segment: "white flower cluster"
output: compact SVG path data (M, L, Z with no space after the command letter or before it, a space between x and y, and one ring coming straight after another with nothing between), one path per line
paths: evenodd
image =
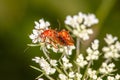
M62 46L58 48L51 47L47 47L48 49L52 49L55 53L61 52L62 54L63 52L68 55L72 55L72 50L76 49L75 48L74 44L73 46ZM49 46L48 44L47 46Z
M73 17L69 16L66 17L65 24L71 27L72 29L72 33L76 36L84 40L88 40L89 38L89 34L92 34L93 32L93 30L89 28L91 27L91 26L98 23L98 19L96 18L94 14L89 14L87 15L80 12L80 13L77 14L79 15L74 15Z
M114 71L115 64L113 63L108 64L105 62L103 62L101 68L100 66L99 72L102 74L106 74L110 73Z
M88 62L85 60L84 61L84 57L81 53L76 60L76 62L79 66L83 68L86 64L87 65Z
M89 77L93 79L94 80L96 80L97 79L96 70L92 70L90 67L87 72Z
M120 75L118 74L114 75L110 75L118 69L115 69L115 65L112 61L112 59L118 59L120 56L120 42L119 42L117 37L113 37L112 35L108 34L107 35L106 39L105 37L104 39L107 44L107 46L103 47L101 51L103 51L104 52L100 52L99 49L99 40L95 39L91 44L91 46L86 49L86 56L83 55L80 51L80 45L77 45L76 43L76 48L75 47L74 45L70 46L56 45L58 46L57 48L50 43L50 39L49 38L44 41L40 36L44 31L45 30L49 30L48 26L50 26L50 23L46 21L46 22L42 19L40 19L39 22L35 22L35 29L33 29L33 33L29 36L33 43L37 44L38 43L41 47L43 50L44 56L47 58L40 57L36 57L32 59L34 61L39 64L40 68L32 67L33 68L41 72L41 75L35 79L40 80L45 80L41 77L45 77L49 80L105 80L103 79L110 80L120 80ZM91 26L98 23L98 19L96 18L94 14L88 14L88 15L81 13L79 13L79 14L72 17L71 16L67 16L65 23L67 26L68 30L70 30L77 39L76 39L77 41L79 37L80 43L82 38L82 40L87 40L89 39L89 35L93 33L92 29L90 29ZM62 53L62 57L61 55L58 60L56 59L53 60L46 52L48 53L48 49L52 49L54 53ZM94 63L95 60L99 60L103 55L105 59L105 60L102 64L102 65L96 67L96 69L94 69L95 64ZM74 49L77 49L75 54L71 54L73 53L72 50ZM77 56L73 58L70 57L73 56L75 55ZM79 41L75 42L78 43ZM55 35L54 37L56 37Z
M119 51L120 53L120 42L116 40L119 39L117 37L113 37L111 34L107 34L106 38L104 39L108 46L104 47L103 47L102 51L105 53L104 56L106 59L111 58L109 59L113 58L114 59L118 59L120 56Z
M115 77L111 76L109 76L108 75L107 80L120 80L120 75L118 74L116 74Z
M96 70L92 68L91 67L91 62L90 64L91 60L93 65L94 61L94 60L98 60L98 59L100 55L100 53L98 49L99 47L99 42L97 39L93 41L91 47L90 46L87 50L88 57L87 55L85 59L83 55L84 54L80 54L75 58L77 59L73 62L69 62L71 61L69 59L70 55L65 56L65 54L61 59L60 57L60 61L57 62L57 60L51 60L53 59L48 60L48 61L43 58L44 57L38 58L40 57L36 57L32 60L39 64L41 68L46 75L50 77L51 78L47 78L51 80L57 80L55 79L62 80L89 80L87 79L94 80L103 80L103 78L106 78L108 80L118 80L120 79L120 75L118 74L114 76L116 77L110 76L109 75L116 71L115 66L116 65L112 62L108 61L104 61L100 67ZM52 74L56 74L54 73L58 72L58 77L54 79L49 75ZM84 73L85 74L81 74L80 70L82 69L86 69ZM74 71L75 64L78 64L76 65L79 69L79 71L77 71L77 67ZM40 77L38 80L42 80L44 79ZM86 64L86 68L85 66Z
M63 74L59 74L59 76L60 80L67 80L67 76Z
M76 79L77 80L81 80L82 76L81 74L72 72L69 72L68 76L64 75L66 74L59 74L59 79L62 80L74 80L75 77Z
M75 47L74 45L68 46L63 46L59 45L59 48L55 48L55 45L53 45L49 38L45 37L47 38L44 39L40 37L41 33L45 32L44 31L49 29L48 26L49 28L50 24L48 21L44 21L44 19L40 19L39 22L35 21L35 25L34 28L36 29L33 29L33 33L29 36L33 43L38 43L41 47L42 50L44 50L42 51L46 53L47 52L49 51L46 49L51 49L56 53L60 52L63 53L63 52L68 55L71 55L72 54L72 50L76 48ZM45 33L49 35L51 33Z
M88 47L87 51L86 49L88 56L86 58L88 61L93 60L98 60L100 53L98 49L99 45L99 41L96 39L97 40L93 40L95 41L93 42L91 47Z
M65 56L62 58L63 65L65 69L71 68L73 66L72 63L70 63L68 58Z
M38 63L43 71L43 70L47 75L54 74L56 72L56 69L55 68L52 68L52 66L56 66L57 64L56 64L57 62L56 60L50 60L50 64L43 57L40 58L40 57L36 57L31 60L35 61L36 63ZM50 65L51 64L51 65Z
M45 80L43 78L39 78L38 80Z
M40 19L39 22L36 22L35 20L35 29L33 29L33 33L29 36L30 38L30 40L31 38L33 43L41 42L41 38L39 37L40 35L43 31L43 30L47 30L50 25L50 24L47 20L45 23L44 19Z

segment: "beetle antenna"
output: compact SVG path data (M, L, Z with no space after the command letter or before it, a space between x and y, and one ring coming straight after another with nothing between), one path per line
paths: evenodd
M57 19L58 26L58 30L60 30L61 24L59 19Z

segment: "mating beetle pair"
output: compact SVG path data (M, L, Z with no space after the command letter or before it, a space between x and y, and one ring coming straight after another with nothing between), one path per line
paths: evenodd
M46 29L48 30L44 30L40 35L40 36L43 40L44 41L48 38L49 39L51 44L54 46L56 46L56 44L62 45L65 46L70 46L74 45L74 41L72 37L71 36L68 31L64 30L59 31L51 29Z

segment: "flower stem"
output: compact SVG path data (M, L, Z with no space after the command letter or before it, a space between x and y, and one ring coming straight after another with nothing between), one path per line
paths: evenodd
M60 74L63 73L58 67L54 66L54 67Z
M48 55L45 47L42 48L42 49L45 56L49 61L50 59L50 57Z
M46 74L44 75L50 80L56 80L54 79L48 75Z
M30 65L30 67L38 71L43 72L42 70L34 66Z
M88 69L90 66L92 62L93 61L90 61L87 66L83 76L82 80L85 80L85 78L87 74Z
M61 71L64 75L64 72L68 77L68 74L61 61L59 59L59 62L61 66L61 67L63 70L63 72Z
M80 53L80 38L77 37L76 42L76 60L79 55ZM77 64L78 70L78 74L80 72L80 68Z
M43 76L44 74L43 73L37 77L36 80Z
M32 66L30 66L30 67L39 71L43 73L42 75L39 76L39 77L43 75L44 74L49 80L55 80L53 78L43 72L43 71L36 67Z

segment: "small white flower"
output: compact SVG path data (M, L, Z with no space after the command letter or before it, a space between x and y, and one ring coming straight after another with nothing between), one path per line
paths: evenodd
M93 52L93 51L89 46L86 51L87 53L92 54Z
M76 22L75 16L73 19L71 16L67 16L65 22L65 24L69 25L75 28L76 25L78 25Z
M120 80L120 75L118 73L116 76L115 74L115 79Z
M63 74L59 74L59 76L60 80L67 80L67 76Z
M90 78L95 79L93 80L97 79L96 71L91 69L92 68L88 68L88 71L87 72Z
M93 40L95 41L93 42L91 47L92 47L93 50L97 50L99 46L99 40L95 39L97 40Z
M48 44L45 46L49 49L51 49L51 45L49 44Z
M80 26L81 30L77 32L79 33L78 34L74 34L75 32L72 33L77 36L84 40L88 40L89 38L89 34L92 34L93 33L92 29L87 29L85 26L86 25L82 25ZM81 28L84 26L85 28Z
M44 19L40 19L39 22L35 21L35 29L47 29L48 27L49 25L50 27L50 24L47 20L45 23Z
M34 61L37 63L39 63L40 59L40 57L36 57L31 60Z
M100 77L98 77L97 80L104 80Z
M74 78L75 76L74 72L69 72L69 76L70 78Z
M110 76L107 76L107 80L115 80L115 78Z
M68 60L66 56L65 55L62 59L64 68L67 69L72 67L73 66L72 63L69 62L69 58Z
M68 55L72 55L72 50L75 49L75 46L64 46L65 53Z
M90 60L97 60L99 57L100 52L98 50L99 45L99 41L97 39L93 41L95 42L92 43L91 49L89 46L88 49L86 51L88 54L89 55L85 58L89 61Z
M97 24L98 23L98 19L96 18L94 14L89 14L86 16L84 16L85 21L84 22L85 25L90 26L94 24Z
M66 58L68 57L64 56L62 59L63 62L68 63L69 61L70 60Z
M77 79L77 80L81 80L82 76L82 74L77 73L75 74Z
M53 52L57 53L58 51L58 49L54 47L50 48L54 51Z
M49 74L54 74L56 71L56 69L54 68L50 68L50 70Z
M32 39L32 42L35 43L42 41L41 40L39 36L39 35L42 33L37 30L33 29L33 33L30 35L29 36L30 39Z
M105 42L109 45L113 44L118 38L117 37L113 37L111 34L107 34L106 37L105 39L104 37Z
M79 37L79 34L78 36L79 32L79 31L75 29L72 30L74 31L72 31L75 36Z
M84 18L85 14L84 14L80 12L79 11L77 21L80 25L82 23Z
M102 65L100 69L99 70L101 74L106 74L110 73L114 71L115 64L113 63L108 64L105 62L103 63L102 64Z
M57 66L57 60L50 60L50 64L53 66Z
M105 52L109 52L110 50L110 48L108 47L103 47L102 51Z
M63 52L65 50L63 48L59 48L59 52Z
M119 51L120 51L120 42L118 40L115 44L115 48Z
M38 80L45 80L43 78L39 78Z
M81 53L76 60L76 62L79 66L83 68L86 64L87 65L88 62L85 60L84 59L83 55Z

